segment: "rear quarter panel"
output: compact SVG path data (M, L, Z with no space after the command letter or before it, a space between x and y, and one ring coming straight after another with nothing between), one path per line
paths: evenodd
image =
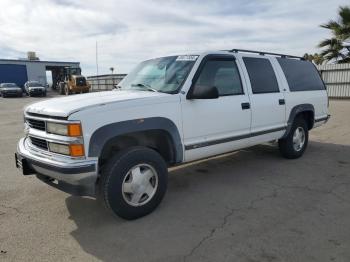
M275 68L277 74L282 84L283 88L282 88L285 96L286 106L286 119L288 120L291 111L295 106L303 104L311 104L314 108L314 114L315 119L326 117L329 113L328 104L328 97L326 89L324 90L299 91L290 91L287 80L277 60L274 60ZM323 123L315 123L315 127Z

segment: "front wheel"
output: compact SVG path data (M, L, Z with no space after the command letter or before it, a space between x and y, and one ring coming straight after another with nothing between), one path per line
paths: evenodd
M59 93L60 95L64 95L65 93L65 84L62 82L58 84L59 89Z
M123 150L118 153L107 162L106 166L102 168L99 193L106 206L115 214L125 219L132 220L146 215L150 213L159 205L165 194L167 186L167 177L168 173L166 164L162 157L154 150L144 147L133 147Z
M303 117L299 117L297 118L296 118L288 135L284 138L279 140L279 148L281 153L285 158L292 159L298 158L302 156L307 146L308 142L308 127L306 122L304 118Z
M71 92L70 91L68 85L65 85L64 89L65 95L68 95L66 96L70 95Z

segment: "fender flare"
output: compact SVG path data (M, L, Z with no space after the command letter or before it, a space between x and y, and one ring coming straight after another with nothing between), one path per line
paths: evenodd
M130 120L119 122L109 124L101 127L94 131L90 139L88 157L99 157L101 154L103 149L108 142L112 139L119 136L124 135L131 133L153 130L162 130L167 132L172 140L174 148L173 147L174 152L175 162L178 163L183 161L183 147L180 135L177 127L174 122L167 118L159 117L153 117L149 118L145 118Z
M295 106L294 106L290 112L287 124L286 131L282 138L284 138L288 135L290 131L295 118L299 113L308 111L312 111L315 116L315 112L314 107L312 104L300 104ZM312 128L313 124L312 122L312 125L310 129Z

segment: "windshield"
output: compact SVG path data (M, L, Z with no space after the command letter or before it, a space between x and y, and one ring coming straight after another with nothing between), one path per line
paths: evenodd
M28 85L28 87L39 87L37 86L43 87L43 85L41 83L37 82L29 82Z
M68 67L70 68L66 68L66 74L71 75L81 75L81 69L79 68L74 68Z
M119 83L119 87L123 90L144 90L169 93L176 93L185 81L198 56L190 55L184 55L180 56L174 56L158 58L145 61L141 63Z
M1 87L12 88L17 88L17 85L13 83L5 83L1 85Z

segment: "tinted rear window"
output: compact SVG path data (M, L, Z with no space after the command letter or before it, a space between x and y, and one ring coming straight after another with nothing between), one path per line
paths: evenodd
M324 90L325 87L317 70L311 62L302 60L289 59L281 58L277 58L278 61L286 77L290 90L291 91L297 91L320 90Z
M271 64L269 60L264 58L260 58L244 57L243 60L247 69L249 76L253 93L255 94L279 92L279 88L275 74Z

